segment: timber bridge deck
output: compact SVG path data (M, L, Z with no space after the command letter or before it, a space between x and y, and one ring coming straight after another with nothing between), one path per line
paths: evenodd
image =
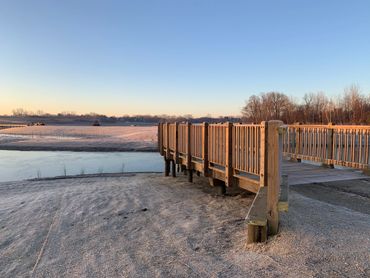
M299 184L351 179L358 179L366 177L358 170L369 171L370 126L310 125L285 125L280 121L270 121L259 124L240 124L224 123L220 124L162 123L158 125L158 143L160 152L165 160L165 175L169 175L172 167L172 175L176 177L176 166L187 173L190 183L193 178L193 173L201 174L209 178L211 185L219 185L224 191L227 187L236 186L257 194L247 215L248 229L248 242L266 241L268 235L273 235L278 232L279 220L279 211L287 210L288 202L288 184ZM316 163L322 163L326 168L305 164L283 161L283 157L296 161L307 160ZM352 168L351 170L344 170L334 169L334 165Z
M320 165L315 165L308 163L297 163L293 161L283 160L282 165L282 174L288 176L288 185L300 185L316 183L322 183L339 181L360 179L369 178L369 176L364 174L362 171L354 169L342 169L326 167L320 167Z

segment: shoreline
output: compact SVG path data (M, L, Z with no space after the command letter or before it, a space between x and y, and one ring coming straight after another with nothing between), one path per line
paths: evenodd
M70 146L66 147L60 146L8 146L0 145L0 150L11 151L54 151L85 152L158 152L157 148L148 147L140 148L118 147L95 147L91 146L91 147Z
M65 175L67 176L59 175L61 176L48 177L34 178L15 180L4 181L0 181L0 184L24 182L33 182L52 181L65 180L69 179L73 180L75 179L96 178L113 178L128 177L132 177L138 175L163 174L163 171L131 171L133 172L113 173L115 172L109 173L105 173L87 174Z

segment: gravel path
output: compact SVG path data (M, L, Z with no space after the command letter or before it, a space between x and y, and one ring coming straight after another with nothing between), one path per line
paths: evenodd
M216 195L216 189L208 186L204 178L195 178L195 184L188 184L183 176L175 179L162 177L158 174L128 174L124 176L78 178L0 183L0 277L195 277L368 277L370 273L370 214L301 195L298 190L293 190L290 197L290 210L281 218L281 233L267 244L244 246L246 231L244 219L253 198L248 194L223 196Z

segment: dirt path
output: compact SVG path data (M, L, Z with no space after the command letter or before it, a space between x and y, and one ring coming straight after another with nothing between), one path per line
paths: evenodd
M183 176L176 179L163 177L158 174L138 174L119 177L74 178L70 179L0 183L0 277L28 277L34 268L34 277L328 277L365 277L370 275L370 237L370 215L303 196L295 191L291 193L290 211L281 217L281 234L269 243L248 247L244 245L246 232L244 218L253 197L249 195L219 196L214 188L208 186L204 178L195 178L195 184L188 184Z

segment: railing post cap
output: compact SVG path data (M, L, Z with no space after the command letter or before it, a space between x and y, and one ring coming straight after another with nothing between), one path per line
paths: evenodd
M268 121L269 125L279 125L279 126L284 124L283 121L279 120L272 120Z
M261 121L260 125L261 123L261 126L264 126L268 124L268 121Z

